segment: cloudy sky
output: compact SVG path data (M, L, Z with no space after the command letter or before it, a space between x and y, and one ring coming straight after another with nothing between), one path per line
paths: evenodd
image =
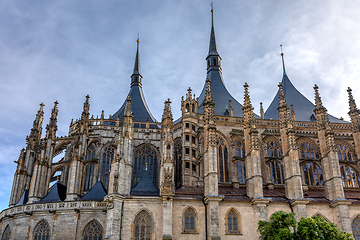
M32 0L5 0L0 2L0 165L0 210L7 207L14 173L20 149L26 146L25 138L30 132L35 115L42 101L45 105L44 127L48 122L53 102L59 101L58 136L67 135L71 119L80 117L85 95L90 94L91 114L99 116L104 109L106 117L119 109L128 93L136 48L136 37L140 33L140 54L144 93L149 107L156 119L161 120L164 99L171 98L174 117L180 117L180 100L190 85L194 94L199 95L204 84L206 73L206 61L211 23L210 0L186 0L178 1L164 0L150 1L142 0L126 1L64 0L60 1ZM243 85L246 81L250 86L251 99L257 113L259 109L259 103L263 102L266 109L275 95L282 76L279 44L283 44L287 72L290 79L300 92L313 101L313 85L318 83L324 104L332 115L349 119L347 115L348 108L346 87L350 86L360 106L360 2L351 0L264 1L224 0L214 0L215 27L218 49L221 56L224 81L230 92L239 102L243 101Z

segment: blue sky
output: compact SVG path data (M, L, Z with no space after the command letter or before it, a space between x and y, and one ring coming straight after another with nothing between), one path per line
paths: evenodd
M90 113L96 116L104 110L107 117L119 109L128 93L135 55L137 34L140 33L140 53L144 92L149 108L156 119L161 120L164 100L171 98L174 118L180 117L180 100L190 85L197 97L201 92L206 76L206 62L211 22L210 1L202 0L172 1L168 0L100 1L91 0L75 1L5 0L0 2L0 165L0 210L7 207L17 160L21 149L26 146L25 138L30 132L35 115L42 101L45 105L44 128L48 122L53 102L59 101L58 136L67 135L71 119L80 117L85 95L90 94ZM224 81L231 94L241 103L243 99L243 85L246 81L250 86L251 99L257 113L259 112L259 103L263 102L266 110L275 95L282 76L279 44L283 44L287 72L290 79L300 92L313 101L313 85L318 83L324 105L333 116L348 118L347 87L351 87L355 98L360 106L360 2L351 0L256 1L228 0L214 0L215 27L218 49L221 56Z

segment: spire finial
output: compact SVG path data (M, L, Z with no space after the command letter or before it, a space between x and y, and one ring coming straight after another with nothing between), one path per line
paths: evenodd
M349 113L355 113L353 112L357 113L358 112L357 107L355 101L353 97L352 90L349 86L347 90L348 94L350 111Z
M281 50L281 54L283 67L283 74L286 75L285 66L284 59L284 55L282 47L282 45L280 45Z
M315 108L318 109L322 108L323 107L321 98L318 90L319 88L316 83L313 88L314 88L315 92Z
M213 15L214 11L213 7L213 3L212 1L210 5L211 5L212 21L212 26L214 26L213 21Z
M260 115L261 119L264 119L264 113L263 104L264 103L260 102Z
M219 56L219 54L217 50L215 34L214 25L214 19L213 14L214 12L213 7L213 3L211 3L211 19L212 23L211 28L211 32L209 48L209 52L207 58L210 56Z
M131 86L136 85L142 86L141 85L141 79L142 77L140 71L140 66L139 49L139 42L140 42L139 38L139 34L138 33L137 42L137 48L135 60L134 66L133 73L131 77L132 81L131 82Z

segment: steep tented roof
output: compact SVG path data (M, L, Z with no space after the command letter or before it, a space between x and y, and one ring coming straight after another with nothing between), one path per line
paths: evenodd
M283 89L287 104L289 107L292 103L294 109L296 121L316 121L315 116L314 110L316 106L310 101L296 89L289 79L287 75L284 70L284 74L282 79ZM278 110L277 110L279 103L279 90L275 97L266 111L264 115L266 119L272 119L277 120L279 119ZM329 114L329 118L330 122L339 123L346 123L346 121L341 120Z
M212 92L212 97L215 104L214 111L215 115L225 116L226 111L229 106L229 100L231 100L233 109L233 116L238 117L243 117L242 105L233 97L231 95L225 87L221 72L215 70L211 70L206 76L211 80L210 85ZM202 91L198 99L199 103L199 108L198 112L202 114L204 111L203 103L205 98L206 84L205 83Z
M134 67L133 73L131 77L131 87L128 96L130 96L132 101L132 111L134 115L134 121L140 122L146 122L147 120L150 122L156 122L156 119L152 115L146 103L142 90L142 77L140 71L139 45L139 40L137 40L137 49ZM121 107L115 114L110 117L114 120L117 118L118 114L121 121L123 118L126 101L126 97L125 100Z
M138 196L159 196L159 190L154 184L149 174L148 170L145 170L139 182L131 191L131 195Z
M64 201L66 197L66 191L67 187L64 185L58 182L56 182L51 188L51 189L47 195L38 202L40 203L53 202L57 202Z
M104 198L107 194L105 189L103 185L99 179L95 184L90 191L81 198L82 201L100 201L104 200Z
M30 189L26 188L21 196L19 201L14 205L17 206L18 206L26 204L28 201L29 190Z

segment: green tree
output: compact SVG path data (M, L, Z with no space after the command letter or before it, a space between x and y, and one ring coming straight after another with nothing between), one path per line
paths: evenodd
M259 221L258 228L261 235L259 239L266 240L353 240L352 235L348 233L342 231L338 229L337 225L333 223L328 223L324 218L317 216L310 218L301 218L299 222L296 221L294 213L287 213L283 211L280 211L275 213L270 217L270 221Z

